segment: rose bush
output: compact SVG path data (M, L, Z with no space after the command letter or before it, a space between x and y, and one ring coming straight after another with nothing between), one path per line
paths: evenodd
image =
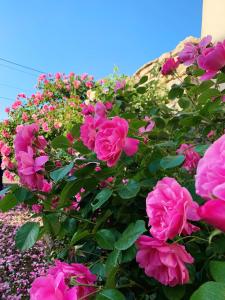
M152 91L153 87L146 76L136 80L123 77L110 78L96 82L85 74L81 76L55 74L54 79L43 75L40 79L41 94L37 94L22 105L17 101L14 105L8 121L3 122L1 150L5 167L19 175L20 184L10 186L1 192L0 210L5 211L21 203L33 210L35 216L42 217L42 223L28 222L18 230L15 238L17 247L22 250L32 247L36 241L46 235L50 236L54 243L49 256L56 261L56 266L51 268L46 275L35 280L30 291L31 299L110 299L114 300L155 299L189 299L194 300L224 298L225 210L223 188L225 184L224 127L225 104L223 48L224 42L213 45L209 36L197 44L187 44L177 58L167 60L162 67L161 76L171 76L176 82L168 92L166 100L156 99L158 84L154 85L156 92ZM176 70L178 64L187 64L186 75L180 78ZM44 108L47 102L48 110Z

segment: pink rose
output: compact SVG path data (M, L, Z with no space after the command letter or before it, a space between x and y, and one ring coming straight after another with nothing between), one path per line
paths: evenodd
M199 161L201 157L200 156L193 148L194 148L194 146L190 144L181 144L181 145L177 151L178 154L181 154L185 156L185 160L182 166L185 169L190 172L191 172L196 169Z
M136 260L141 268L144 268L146 275L154 278L164 285L168 285L172 287L178 285L185 284L189 282L189 274L185 264L192 264L194 261L193 257L185 250L185 247L176 243L169 244L147 236L143 235L137 240L137 245L138 251L136 256Z
M66 284L65 285L64 279L64 275L61 271L61 273L58 273L55 277L51 275L43 276L36 279L34 281L30 290L30 300L71 300L78 299L77 297L76 288L71 288L70 290Z
M74 80L73 84L75 89L78 89L80 87L81 83L79 80Z
M203 220L207 223L225 232L225 201L223 200L211 200L209 201L208 201L203 205L199 208L199 214L202 220Z
M97 155L98 159L101 160L106 161L108 166L111 167L115 165L120 157L123 151L129 156L133 155L137 152L138 148L139 141L135 139L127 137L128 131L128 122L124 119L115 116L112 120L105 120L99 128L99 130L96 135L95 146L94 150Z
M44 207L40 204L33 204L32 207L32 211L37 214L42 212L43 208Z
M179 65L179 61L175 61L175 59L173 58L170 58L166 59L162 67L161 72L163 76L171 74L176 70Z
M225 135L223 135L213 143L206 151L204 155L200 160L197 167L196 176L196 193L202 197L207 200L217 198L221 200L225 200Z
M207 48L203 50L201 55L198 58L198 66L202 69L206 71L206 72L202 77L201 75L201 80L208 80L214 77L220 69L221 70L225 65L225 41L221 42L219 42L213 47Z
M80 127L80 136L82 141L87 148L93 151L95 146L96 128L95 121L93 117L91 116L87 116L86 115L84 124Z
M183 187L173 178L165 177L157 183L153 191L148 194L146 201L146 208L147 214L149 218L149 226L151 226L150 233L156 238L160 240L166 241L168 239L173 239L176 235L185 234L189 234L189 235L193 232L198 230L199 228L195 226L188 222L188 220L196 221L200 219L197 213L198 208L198 204L192 200L191 196L187 189Z
M178 54L178 59L180 63L184 63L184 65L189 66L195 63L196 62L198 57L205 48L211 43L212 37L209 35L205 37L197 44L194 44L190 42L186 43L183 50Z
M11 152L11 148L6 144L4 144L1 148L1 154L4 156L9 156Z

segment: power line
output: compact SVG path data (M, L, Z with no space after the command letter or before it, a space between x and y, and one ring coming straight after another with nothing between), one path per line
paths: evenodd
M0 61L1 60L8 63L21 67L25 69L31 70L32 71L43 74L43 73L47 73L48 72L41 71L31 67L20 64L12 61L8 60L5 59L0 57Z
M2 64L0 64L0 66L2 66L9 69L19 71L17 72L22 72L22 73L30 75L36 78L37 78L37 75L24 71L13 67Z
M1 96L0 97L0 102L2 98L3 99L8 100L15 101L15 99L7 97Z
M16 89L20 91L26 91L29 92L27 91L31 92L33 90L29 89L30 90L22 88L21 88L7 84L3 83L0 83L0 86L3 86L11 88Z

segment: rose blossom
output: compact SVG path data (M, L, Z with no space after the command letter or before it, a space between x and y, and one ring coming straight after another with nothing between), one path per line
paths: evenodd
M127 156L132 156L137 152L138 148L139 141L136 139L127 137L128 131L128 123L126 120L119 117L114 117L113 119L104 121L98 131L96 135L95 144L95 148L94 150L99 160L107 161L107 166L111 167L115 165L120 157L123 150Z
M177 150L176 152L185 156L185 160L182 166L185 169L190 172L196 169L196 168L201 157L200 156L193 148L194 148L194 146L190 144L181 144L181 146Z
M162 75L169 75L173 73L177 68L179 65L179 61L175 61L175 59L173 58L169 58L167 59L166 59L162 67L161 71Z
M188 222L188 220L195 221L200 219L197 213L198 208L198 204L192 200L191 196L187 189L183 187L173 178L165 177L157 183L153 191L148 194L146 201L146 208L147 214L149 218L149 226L151 226L150 233L156 238L160 240L166 241L168 239L173 239L176 235L180 235L181 233L190 235L193 232L198 230L199 228L195 226Z
M220 70L225 66L225 41L221 42L219 42L213 47L207 48L203 50L201 55L198 58L198 66L202 69L206 71L204 75L202 77L201 75L201 80L208 80L213 78L217 73Z
M213 143L213 144L209 146L204 155L200 160L197 167L195 184L196 186L196 193L202 197L207 200L217 198L221 200L225 200L225 135L223 135Z
M143 235L139 237L136 243L138 249L136 257L136 260L141 268L144 268L146 275L154 278L164 285L168 285L172 287L179 285L185 284L189 282L189 274L185 264L192 264L194 261L193 257L185 250L185 247L176 243L169 244L147 236Z
M36 278L32 284L32 286L30 290L30 300L72 300L77 299L77 294L75 288L68 289L70 288L65 284L64 279L64 275L61 271L61 273L58 273L55 277L51 275L44 276Z
M184 63L184 65L189 66L195 63L196 62L198 57L205 48L211 43L212 37L209 35L205 37L197 44L194 44L190 42L185 43L184 49L178 54L178 59L180 63Z

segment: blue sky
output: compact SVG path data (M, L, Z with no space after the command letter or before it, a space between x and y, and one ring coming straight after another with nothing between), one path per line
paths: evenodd
M78 74L86 72L93 75L98 79L111 73L115 65L119 67L121 73L132 75L140 66L163 53L172 50L178 42L190 35L199 37L201 29L201 16L202 0L183 1L179 0L105 0L37 0L21 0L19 1L1 1L0 33L0 57L47 72L68 72L73 71ZM0 61L0 120L5 118L4 108L12 104L15 97L18 93L23 92L29 95L33 92L38 74ZM1 97L11 98L7 100Z

